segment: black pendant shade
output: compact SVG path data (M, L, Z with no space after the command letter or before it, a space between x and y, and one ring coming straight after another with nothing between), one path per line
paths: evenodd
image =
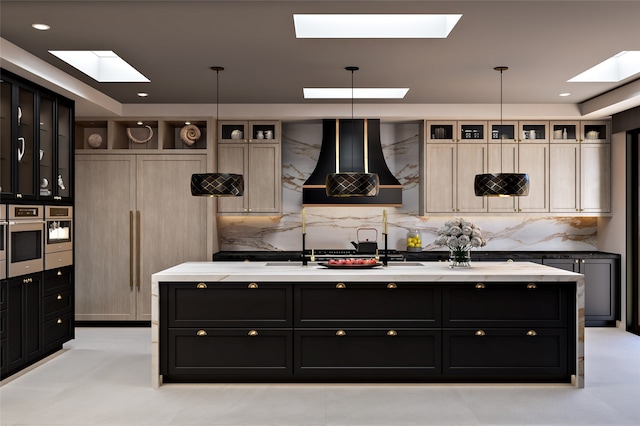
M205 173L201 174L192 174L191 181L191 192L193 196L207 196L211 197L232 196L242 196L244 191L244 180L242 175L238 174L216 173Z
M475 196L495 196L499 197L522 196L528 195L530 186L528 173L497 173L495 174L480 174L475 176L474 185Z
M330 197L374 197L378 195L379 183L379 178L377 174L373 173L349 172L343 172L339 173L331 173L326 176L326 194Z

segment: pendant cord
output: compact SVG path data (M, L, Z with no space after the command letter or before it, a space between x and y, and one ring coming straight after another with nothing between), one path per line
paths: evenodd
M354 172L354 133L355 129L354 116L354 70L353 68L351 71L351 128L352 126L351 135L351 171Z
M503 123L503 80L502 76L503 72L503 69L500 69L500 142L501 152L500 150L501 156L501 168L500 170L502 175L503 169L503 147L502 145L504 128Z

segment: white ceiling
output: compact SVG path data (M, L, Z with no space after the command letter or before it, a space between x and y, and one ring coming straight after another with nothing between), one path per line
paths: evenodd
M509 67L504 76L504 104L582 104L607 92L638 86L638 75L617 83L566 83L568 79L623 50L640 50L640 0L614 1L357 1L215 1L65 1L1 0L0 37L123 104L202 104L216 102L215 73L210 66L222 66L226 69L220 75L220 102L231 104L323 104L337 101L303 100L302 87L350 87L351 76L344 66L359 66L354 78L356 87L410 87L404 101L375 101L380 104L494 104L499 101L499 74L493 68L501 64ZM447 39L337 40L295 39L292 13L462 13L463 17ZM98 83L51 55L47 50L113 50L149 78L151 83ZM52 26L51 30L42 32L31 29L31 23L43 22ZM151 95L143 100L135 94L141 90ZM569 91L571 96L563 98L557 95Z

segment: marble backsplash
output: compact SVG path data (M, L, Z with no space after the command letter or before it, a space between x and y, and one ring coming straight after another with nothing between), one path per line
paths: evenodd
M417 229L421 231L424 250L443 250L433 245L437 229L452 217L418 216L419 182L419 152L418 123L381 123L381 137L384 154L389 168L403 185L403 207L306 207L307 248L353 248L349 241L358 241L358 228L376 228L378 243L382 248L382 222L383 210L387 211L388 219L389 249L406 250L406 231ZM230 216L218 217L220 250L301 250L301 236L302 185L314 169L320 149L322 134L321 122L307 123L283 123L282 155L283 205L283 216L258 217ZM489 241L482 250L512 250L525 251L556 250L568 251L597 250L597 218L577 217L544 217L473 215L462 216L483 228L483 236ZM360 238L373 240L376 231L361 230Z

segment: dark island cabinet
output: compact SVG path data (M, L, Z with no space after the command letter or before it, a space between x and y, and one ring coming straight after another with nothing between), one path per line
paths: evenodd
M218 283L176 282L160 283L160 371L165 382L273 381L301 382L351 381L376 382L498 381L569 382L575 371L575 349L570 343L576 341L575 283L540 283L530 282L496 283L346 282L279 283L240 282Z
M619 318L620 281L619 260L612 258L572 257L564 259L545 259L543 264L565 270L584 274L585 278L585 326L614 326Z

